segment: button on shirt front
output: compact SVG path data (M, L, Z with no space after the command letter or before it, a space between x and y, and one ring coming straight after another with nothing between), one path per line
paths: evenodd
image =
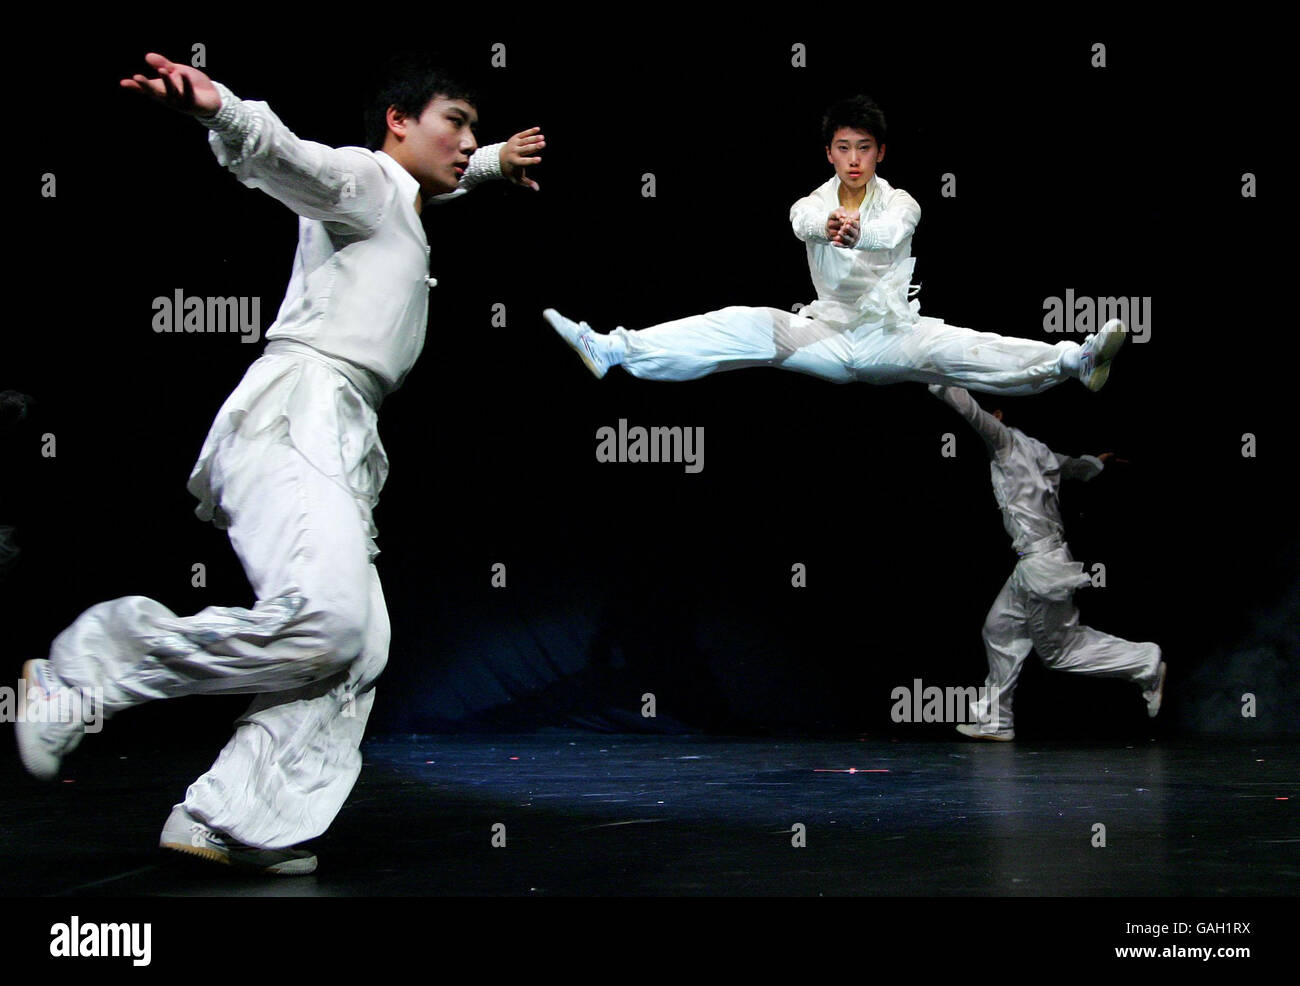
M357 147L334 148L296 137L263 102L239 100L221 85L223 108L209 124L213 152L244 184L267 192L299 214L299 239L290 282L275 322L264 334L268 340L292 340L372 372L387 393L399 388L423 349L428 312L430 248L415 204L420 192L418 181L387 153ZM440 199L455 197L479 180L499 174L499 143L476 151L460 189Z
M342 149L357 158L358 186L372 186L376 198L380 198L379 219L373 230L351 228L343 224L300 217L298 245L289 286L274 325L265 333L268 339L290 339L307 345L326 355L347 360L376 374L389 393L399 387L423 350L428 314L429 246L414 203L419 192L417 181L386 153Z

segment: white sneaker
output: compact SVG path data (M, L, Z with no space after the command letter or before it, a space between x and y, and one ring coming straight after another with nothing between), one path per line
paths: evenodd
M612 359L610 354L598 335L584 322L576 323L562 315L554 309L547 308L542 315L552 327L578 354L584 363L596 378L601 379L617 361Z
M1157 677L1155 685L1151 690L1144 690L1141 695L1146 702L1148 716L1153 718L1157 716L1161 708L1167 668L1166 663L1161 659L1157 669Z
M25 662L22 673L25 693L23 706L16 718L15 729L20 758L26 770L38 779L51 780L57 776L63 758L79 744L86 730L82 715L82 694L61 681L48 660L35 659Z
M1100 332L1089 336L1084 342L1079 357L1079 380L1091 391L1098 391L1106 383L1110 370L1110 364L1122 344L1127 333L1124 323L1118 319L1111 319L1105 323Z
M160 848L243 869L249 869L270 875L304 875L314 872L317 866L317 857L308 850L292 848L284 849L261 849L244 845L200 823L178 805L174 807L165 824L160 837Z
M963 735L975 739L1002 742L1014 741L1015 735L1013 729L1000 732L983 731L977 724L967 724L963 723L956 726L957 731Z

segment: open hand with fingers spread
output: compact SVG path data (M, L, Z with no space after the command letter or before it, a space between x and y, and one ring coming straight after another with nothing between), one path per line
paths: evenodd
M148 53L145 57L146 62L160 74L158 79L150 79L139 73L119 82L123 88L136 91L174 109L192 116L212 116L220 110L222 101L220 95L210 79L204 73L193 67L176 63L157 53Z
M525 175L527 166L541 163L540 151L545 148L545 139L538 126L511 136L501 150L500 155L502 173L509 180L516 184L539 190L539 184Z

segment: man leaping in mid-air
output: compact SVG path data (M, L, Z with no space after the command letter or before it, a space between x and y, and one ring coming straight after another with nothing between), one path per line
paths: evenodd
M1081 344L1067 341L1055 344L973 331L919 315L919 305L911 299L911 239L921 214L915 199L875 174L885 155L886 127L883 114L872 100L860 96L841 101L828 110L822 123L827 157L836 170L831 179L792 207L790 217L795 235L807 245L808 264L819 298L796 314L773 308L731 307L634 331L619 328L603 335L548 308L543 315L599 379L615 364L639 378L678 381L694 379L714 372L756 366L781 367L841 383L853 381L886 384L908 381L956 385L1007 395L1033 394L1073 377L1095 392L1104 384L1126 331L1122 322L1113 319Z

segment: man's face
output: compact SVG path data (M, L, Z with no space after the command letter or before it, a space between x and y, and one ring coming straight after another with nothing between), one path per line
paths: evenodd
M440 95L429 102L417 119L389 110L389 126L401 139L401 162L420 183L422 192L427 196L453 191L463 175L470 156L478 146L471 128L477 123L477 113L471 104L462 99L449 99Z
M873 137L865 131L844 127L836 131L827 150L828 161L835 167L836 173L843 185L854 191L861 189L874 177L877 165L884 157L885 145L878 145Z

